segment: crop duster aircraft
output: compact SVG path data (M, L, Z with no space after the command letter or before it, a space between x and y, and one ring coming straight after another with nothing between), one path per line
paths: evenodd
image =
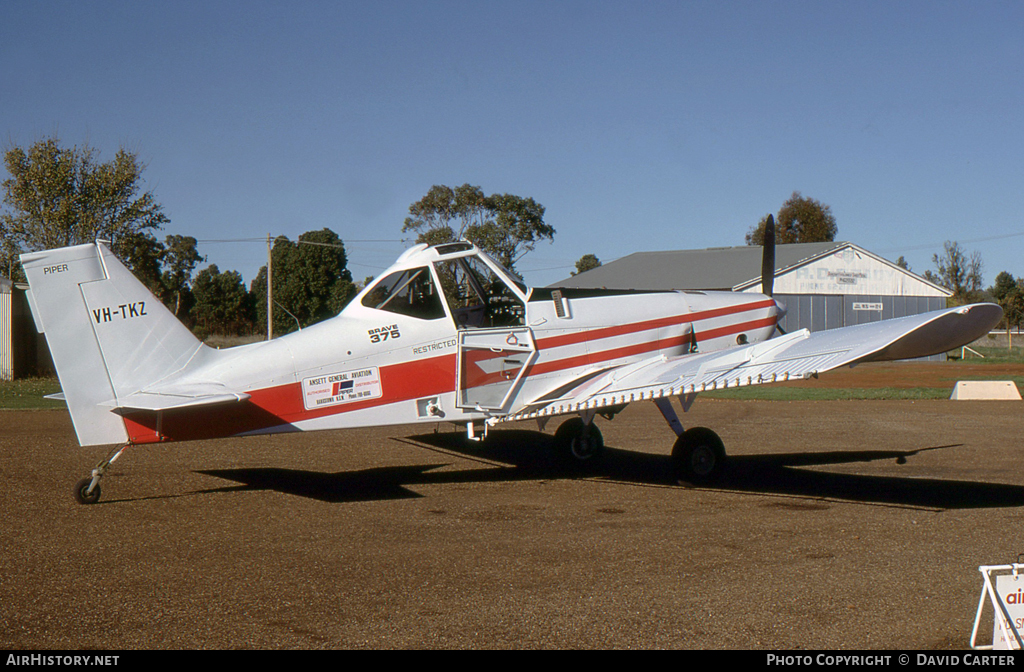
M932 355L959 347L987 333L1001 319L1002 310L994 304L977 304L827 331L783 333L776 326L783 309L773 297L774 226L765 233L762 294L701 291L657 291L529 288L470 242L411 247L336 317L273 340L224 349L206 347L100 242L21 255L36 326L46 337L80 446L111 445L113 450L73 490L79 503L95 503L100 497L100 478L127 447L151 443L394 424L451 422L465 425L470 439L481 439L492 426L509 421L536 418L542 429L552 416L571 416L555 432L556 444L574 461L596 460L604 445L594 416L611 417L630 402L653 401L677 436L672 455L676 477L692 483L707 483L719 475L726 461L722 440L707 427L684 429L670 401L675 396L685 411L701 391L803 379L840 366Z

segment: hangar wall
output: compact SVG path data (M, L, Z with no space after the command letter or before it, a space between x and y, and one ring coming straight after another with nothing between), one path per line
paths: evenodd
M774 284L774 296L786 305L787 312L780 324L787 333L804 328L816 331L892 319L945 308L948 291L856 245L845 243L838 247L778 271ZM759 285L747 285L743 291L759 291Z
M773 295L786 305L787 312L780 325L788 333L804 328L817 331L912 315L945 308L949 291L898 265L850 242L782 244L776 247ZM566 279L551 286L653 289L680 289L761 292L762 250L758 246L634 253Z
M947 300L943 297L868 295L821 295L805 294L801 295L776 293L775 297L786 305L787 312L780 324L787 333L807 327L811 332L907 316L945 308Z

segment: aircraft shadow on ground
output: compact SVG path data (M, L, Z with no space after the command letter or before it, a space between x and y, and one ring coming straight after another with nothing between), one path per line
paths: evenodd
M524 430L493 431L484 444L470 442L459 432L423 434L397 440L463 461L478 462L479 466L452 469L450 464L435 463L331 473L275 468L253 468L210 470L197 472L241 484L202 492L269 490L335 503L413 498L422 496L409 488L416 485L563 479L586 477L640 486L690 488L673 480L670 457L608 447L599 463L583 468L559 458L551 436L540 432ZM955 480L848 474L817 470L813 467L892 460L901 463L924 451L956 449L956 445L910 450L847 451L731 456L725 473L713 484L702 488L756 494L852 501L866 504L941 509L1002 508L1024 506L1024 486Z
M207 493L236 491L269 490L334 503L414 498L421 496L405 486L423 482L423 473L436 468L436 464L415 466L389 467L347 472L328 473L278 468L248 468L198 471L203 474L240 483L241 485L202 491Z

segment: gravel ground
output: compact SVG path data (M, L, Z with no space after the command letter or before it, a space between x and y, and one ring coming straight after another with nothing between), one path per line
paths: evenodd
M888 401L814 402L750 402L699 400L683 418L684 425L709 425L722 436L730 456L730 473L713 488L680 487L667 477L672 434L651 404L633 405L611 422L599 420L608 450L603 463L586 475L566 470L553 457L550 436L528 423L493 432L486 446L468 445L447 426L396 427L186 443L129 449L104 480L102 501L89 507L74 503L71 486L105 455L105 449L78 449L65 411L0 411L0 469L7 483L0 521L0 648L564 648L939 649L968 647L981 582L977 566L1013 562L1022 551L1024 405L1019 402Z

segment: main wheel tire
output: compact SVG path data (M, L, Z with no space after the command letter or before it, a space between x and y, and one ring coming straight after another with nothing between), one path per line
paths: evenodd
M97 483L90 493L88 489L92 481L92 477L86 477L78 482L75 486L74 491L75 497L79 504L94 504L100 499L101 491L99 483Z
M677 440L673 448L672 456L675 476L677 481L684 481L697 485L710 483L720 478L726 463L726 456L723 443L718 435L710 429L702 427L695 427L683 433Z
M592 423L588 427L581 418L576 417L566 421L558 429L555 434L555 441L560 453L571 462L577 464L588 464L597 461L604 452L604 446L603 437L598 427Z

